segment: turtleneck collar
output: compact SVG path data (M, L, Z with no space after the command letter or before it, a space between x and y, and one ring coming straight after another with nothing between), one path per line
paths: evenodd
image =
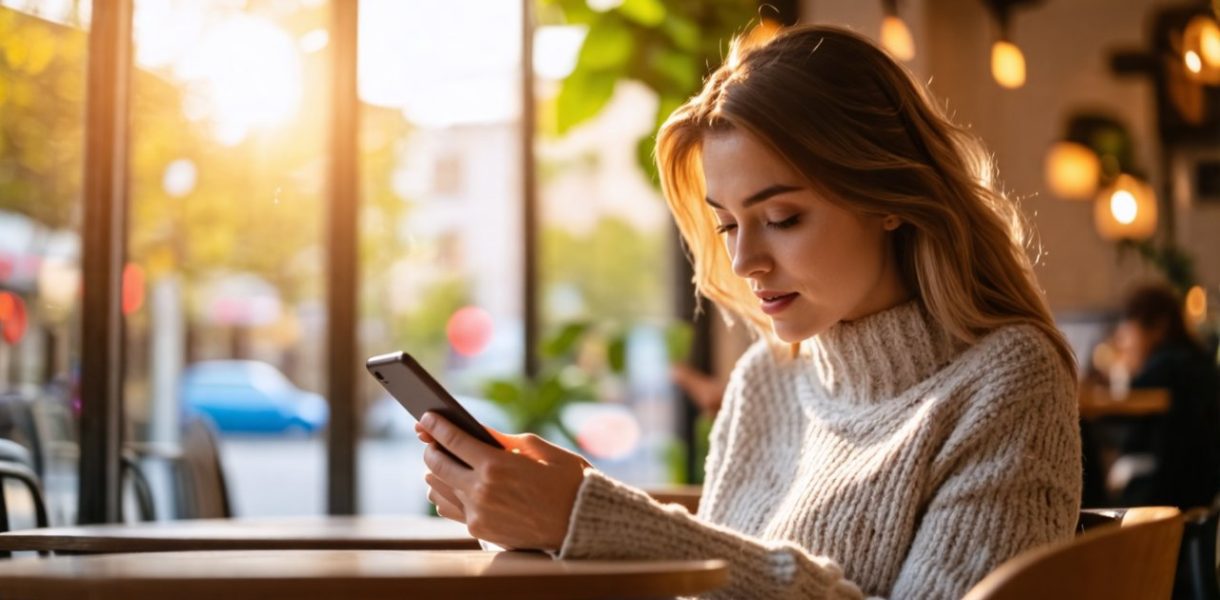
M915 299L854 321L837 323L822 333L803 342L802 356L811 366L809 375L812 382L823 389L830 399L854 403L877 403L896 397L914 385L938 371L963 349L927 311L919 300Z

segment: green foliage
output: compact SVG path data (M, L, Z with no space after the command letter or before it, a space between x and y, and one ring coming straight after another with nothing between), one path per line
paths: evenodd
M582 235L560 227L544 227L540 247L540 269L545 299L551 288L559 284L571 286L580 294L582 315L624 321L641 319L668 313L666 283L669 278L640 273L642 266L658 265L667 252L666 231L642 232L620 218L602 217L591 232ZM543 314L556 314L559 309L544 302Z
M627 339L631 328L607 322L574 321L558 325L541 342L543 361L538 375L532 379L522 376L491 379L482 384L482 394L503 408L510 416L517 431L537 431L553 426L575 446L579 444L574 435L565 428L560 418L564 407L573 402L591 402L599 400L597 389L605 378L621 377L625 373L627 357ZM689 340L689 324L675 323L665 330L666 341ZM670 357L685 355L689 348L674 353L671 346Z
M0 210L20 213L49 228L70 228L79 224L78 204L82 191L82 172L84 140L84 98L86 67L87 34L81 30L46 21L6 8L0 8Z
M657 128L677 106L696 93L704 76L721 61L730 38L743 30L756 15L757 3L752 0L728 0L717 2L682 0L663 3L659 0L625 0L616 8L603 12L592 11L584 0L541 0L543 18L554 14L567 23L587 25L588 31L573 72L562 84L555 109L555 133L561 135L600 112L612 95L615 83L622 80L635 80L652 89L660 100L654 121ZM655 129L639 142L637 158L642 169L656 181L651 151Z

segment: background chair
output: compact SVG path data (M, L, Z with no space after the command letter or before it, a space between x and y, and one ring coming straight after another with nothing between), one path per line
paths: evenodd
M14 480L23 484L29 493L35 514L36 527L48 527L47 512L41 484L38 477L31 468L32 460L30 453L21 445L6 439L0 439L0 532L10 531L11 525L7 499L5 495L5 483L9 480ZM0 558L7 558L12 555L8 551L0 552Z
M188 420L183 431L181 456L178 463L182 493L181 516L188 518L231 518L233 514L220 454L217 435L211 423L203 418L196 417Z
M1096 526L1071 540L1031 550L1007 561L976 585L966 596L966 600L998 600L1070 598L1074 599L1139 600L1169 598L1172 591L1183 524L1179 510L1168 507L1140 507L1125 509L1120 526L1106 525Z
M1183 516L1184 528L1173 597L1176 600L1220 600L1220 570L1217 563L1217 525L1220 518L1220 509L1214 506L1210 509L1203 508L1192 510Z

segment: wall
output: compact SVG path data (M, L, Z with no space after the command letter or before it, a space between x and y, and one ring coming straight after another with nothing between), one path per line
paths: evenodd
M909 22L918 50L911 68L951 110L958 122L971 126L994 153L1006 189L1020 200L1040 239L1043 252L1036 272L1056 312L1094 311L1113 308L1131 283L1152 273L1133 255L1121 259L1114 245L1099 238L1093 228L1091 203L1058 200L1046 189L1042 175L1045 151L1062 133L1069 113L1080 108L1100 108L1124 121L1137 141L1137 162L1150 173L1158 173L1152 85L1139 78L1119 78L1108 71L1109 53L1118 48L1142 48L1150 37L1148 18L1163 3L1150 0L1089 0L1047 1L1017 12L1012 23L1012 37L1026 54L1027 84L1018 90L1001 89L989 75L989 56L996 29L981 0L922 0L900 3L900 14ZM1195 255L1199 275L1215 299L1220 293L1220 205L1186 206L1179 210L1180 238ZM880 0L810 0L803 4L805 22L846 24L876 39L882 15Z

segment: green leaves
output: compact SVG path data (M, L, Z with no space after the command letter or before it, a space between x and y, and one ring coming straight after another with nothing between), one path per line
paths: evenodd
M608 102L612 96L617 78L614 73L583 71L578 69L567 78L560 89L556 102L556 130L561 136L575 126L597 115Z
M625 0L617 9L623 16L647 27L656 27L664 22L667 12L663 4L658 0Z
M621 70L630 58L633 48L633 41L631 33L624 24L615 20L607 20L603 25L590 28L579 53L575 71L590 71Z
M666 328L665 335L668 359L671 364L685 362L690 354L694 336L694 331L689 322L680 321L672 324Z
M543 340L541 351L544 358L553 359L571 355L577 342L581 340L592 325L585 321L576 321L565 324L554 334Z
M572 74L562 82L555 106L555 131L560 135L600 113L613 95L616 83L621 80L639 81L654 91L660 99L655 120L658 127L676 107L697 92L707 71L721 61L721 45L756 16L757 4L751 0L723 0L713 3L697 1L667 2L660 0L625 0L614 9L604 12L592 11L583 0L543 0L542 6L569 23L584 24L589 28ZM657 184L651 153L654 135L650 133L639 141L637 148L638 165Z

